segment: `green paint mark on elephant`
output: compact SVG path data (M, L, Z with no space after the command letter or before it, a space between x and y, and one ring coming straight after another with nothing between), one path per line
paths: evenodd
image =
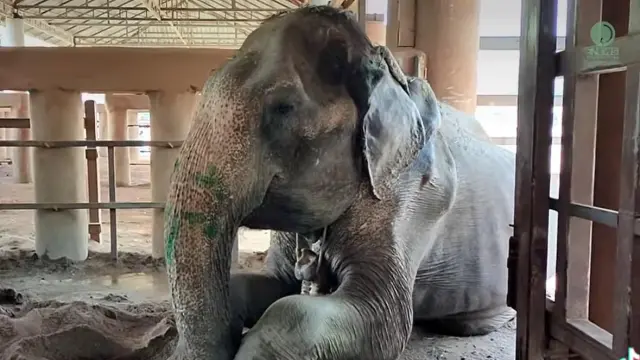
M202 224L206 222L208 217L205 213L187 212L186 212L181 216L185 219L186 219L187 223L191 225Z
M196 174L195 177L197 183L201 186L212 191L214 196L217 200L221 200L224 198L226 190L222 182L221 177L218 170L215 166L210 166L204 173Z
M167 206L165 209L165 224L168 224L168 228L165 229L165 261L167 265L171 265L174 259L175 241L178 235L180 226L180 217L175 213L171 204L167 204Z
M204 233L207 239L209 240L213 240L216 236L218 233L218 228L215 223L216 222L210 221L212 222L207 223L204 228Z

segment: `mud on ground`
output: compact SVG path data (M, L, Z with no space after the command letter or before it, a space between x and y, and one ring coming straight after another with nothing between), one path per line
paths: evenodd
M78 264L63 260L50 260L38 258L33 251L33 214L29 211L0 211L0 359L49 360L118 359L165 360L175 346L176 331L168 300L168 288L163 262L150 257L151 210L118 211L119 250L119 262L112 262L109 253L108 214L104 212L102 218L104 235L102 244L91 243L89 259L83 263ZM511 325L488 336L465 338L433 336L416 329L402 359L407 360L440 359L487 359L510 360L514 358L515 326ZM268 232L241 230L239 271L258 271L262 266L268 243ZM117 189L118 201L149 201L150 197L148 165L132 166L133 187ZM11 184L9 166L0 164L0 202L32 202L33 185ZM106 169L101 166L101 177L106 184ZM101 189L103 199L108 195L104 185Z

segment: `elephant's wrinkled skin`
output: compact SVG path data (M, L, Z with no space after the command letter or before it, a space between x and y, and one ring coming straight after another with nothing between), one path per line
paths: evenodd
M194 122L176 163L166 213L166 258L172 298L180 339L174 358L218 360L279 359L358 359L377 360L396 359L403 350L414 323L433 325L436 330L461 335L483 334L499 328L514 315L505 304L507 285L507 248L513 211L514 155L490 143L476 121L438 102L425 80L404 77L385 47L373 47L350 15L328 7L310 7L269 19L249 36L235 57L208 80ZM334 294L323 296L298 295L301 283L294 277L295 232L316 239L328 225L323 251L338 285ZM230 275L231 246L239 225L274 230L265 273ZM240 342L242 326L253 327Z

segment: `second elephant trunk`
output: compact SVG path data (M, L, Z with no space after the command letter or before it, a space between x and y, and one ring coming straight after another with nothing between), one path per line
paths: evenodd
M183 145L173 176L166 209L165 232L165 257L176 322L180 335L178 351L184 353L188 358L229 360L233 358L241 336L242 324L234 324L229 299L229 288L232 244L241 220L260 203L268 184L264 177L258 176L254 152L246 144L213 143L211 139L224 138L213 131L224 127L215 127L206 119L196 118L190 135Z

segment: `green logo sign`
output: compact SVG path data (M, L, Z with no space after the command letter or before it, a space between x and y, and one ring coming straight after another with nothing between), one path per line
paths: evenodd
M612 46L616 38L616 33L613 25L606 21L602 21L593 25L590 32L591 41L595 44L585 49L587 66L592 67L603 65L610 65L619 62L619 48L616 46Z
M610 23L605 21L602 21L592 26L590 33L591 38L593 42L596 46L608 46L612 44L615 40L615 29Z

